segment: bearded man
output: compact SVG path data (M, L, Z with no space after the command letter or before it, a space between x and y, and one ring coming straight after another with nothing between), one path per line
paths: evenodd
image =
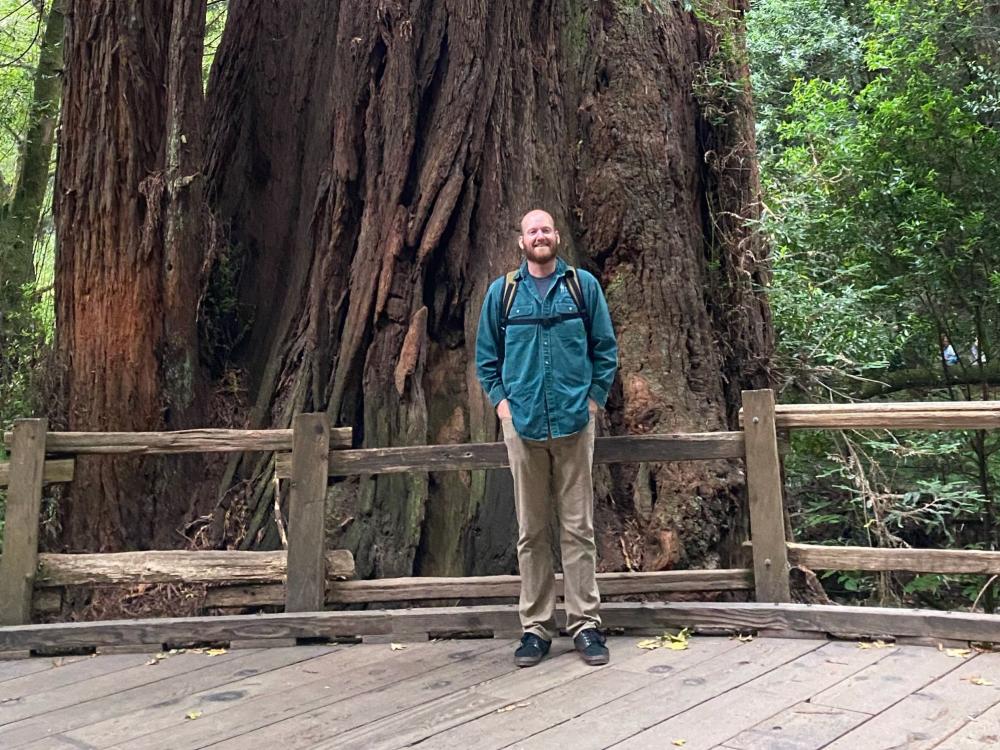
M523 633L514 662L523 667L536 665L548 652L553 637L558 634L555 618L556 595L549 520L554 510L559 521L567 631L586 664L606 664L610 657L600 625L600 597L596 581L592 468L596 412L604 407L617 369L617 344L604 294L595 276L573 267L557 256L561 238L550 213L533 209L521 219L518 243L525 256L520 268L493 282L486 294L478 326L476 359L477 375L500 419L514 483L515 504L519 530L517 550L521 579L519 612Z

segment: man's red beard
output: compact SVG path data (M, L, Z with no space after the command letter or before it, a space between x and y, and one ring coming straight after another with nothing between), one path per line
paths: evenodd
M535 263L542 264L549 262L556 257L556 248L555 243L548 244L544 243L539 243L527 247L525 252L527 259Z

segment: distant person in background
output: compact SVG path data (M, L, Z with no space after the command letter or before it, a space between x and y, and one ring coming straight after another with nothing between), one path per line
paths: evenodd
M955 365L959 363L959 359L948 337L946 336L942 336L942 357L946 365L951 366Z
M970 349L971 361L975 364L985 364L986 360L985 355L981 352L978 336L972 345Z

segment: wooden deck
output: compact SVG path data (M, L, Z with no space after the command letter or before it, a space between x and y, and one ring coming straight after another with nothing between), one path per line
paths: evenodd
M556 640L551 656L537 667L518 671L512 664L513 641L488 639L408 643L401 650L389 644L333 645L174 653L158 659L147 653L0 661L0 749L87 750L95 748L183 750L187 748L294 750L298 748L372 749L417 746L430 749L515 748L582 750L589 748L724 748L732 750L943 748L954 750L1000 747L1000 653L972 653L964 657L923 646L864 647L854 642L774 638L740 639L695 637L686 651L638 649L639 637L611 638L612 664L588 669L571 650L568 639Z

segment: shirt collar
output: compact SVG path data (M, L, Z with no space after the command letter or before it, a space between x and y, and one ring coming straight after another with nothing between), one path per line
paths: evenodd
M568 264L561 257L557 257L557 262L555 272L555 277L560 278L565 274L568 268ZM515 276L519 281L529 277L528 267L526 259L524 259L521 264Z

